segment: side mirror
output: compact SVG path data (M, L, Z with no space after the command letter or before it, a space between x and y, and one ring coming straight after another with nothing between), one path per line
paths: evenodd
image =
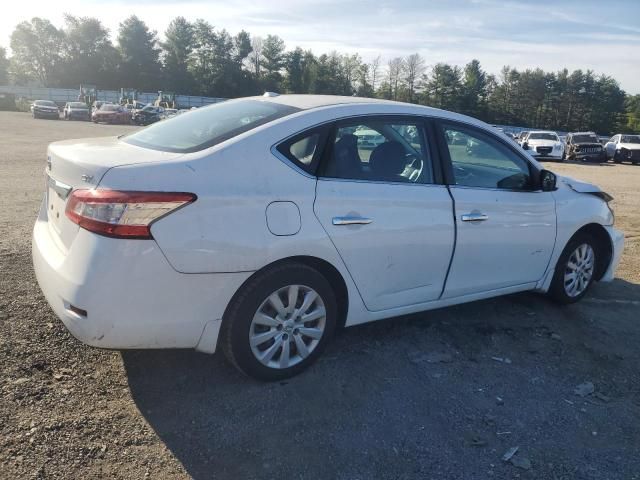
M524 150L528 150L529 149L528 142L523 142L522 147Z
M557 187L557 179L556 175L552 172L548 170L542 170L540 173L540 184L541 190L546 192L551 191L555 191Z

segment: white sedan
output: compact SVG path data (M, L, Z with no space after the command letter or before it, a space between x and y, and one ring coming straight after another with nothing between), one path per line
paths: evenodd
M522 143L522 147L530 153L534 158L554 160L559 161L563 161L565 157L565 144L557 134L556 132L550 131L532 131L527 134Z
M50 305L74 336L90 345L108 348L192 348L213 354L219 347L240 370L259 379L280 379L300 372L317 358L337 328L527 290L546 292L559 303L572 303L583 297L594 281L611 281L623 247L623 234L615 229L608 195L592 185L553 175L490 125L465 116L420 106L363 98L271 94L265 97L232 100L185 113L126 136L55 142L48 147L47 190L33 233L33 261L38 281ZM376 131L385 141L363 152L354 131Z

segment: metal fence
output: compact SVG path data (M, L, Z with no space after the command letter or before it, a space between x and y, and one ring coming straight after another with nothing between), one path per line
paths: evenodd
M79 89L48 88L36 87L10 86L0 86L0 92L14 94L16 98L25 98L31 100L51 100L59 104L63 104L69 101L77 101ZM206 105L220 102L226 100L223 98L181 95L176 95L176 102L180 108L200 107ZM118 103L120 98L120 92L109 90L98 90L97 95L97 100ZM138 93L137 100L143 103L153 103L158 97L158 92L153 93Z

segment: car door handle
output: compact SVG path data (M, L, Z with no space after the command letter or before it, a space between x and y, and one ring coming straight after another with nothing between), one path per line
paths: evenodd
M372 223L373 219L363 217L355 216L346 216L342 217L333 217L332 224L337 226L344 225L364 225Z
M465 222L476 222L485 221L489 219L488 215L480 213L477 213L473 212L475 213L464 214L461 216L461 220Z

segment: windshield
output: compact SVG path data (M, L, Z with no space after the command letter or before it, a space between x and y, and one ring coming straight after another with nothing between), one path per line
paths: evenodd
M38 100L34 102L35 105L40 106L49 106L54 107L57 105L52 101L42 100Z
M77 108L86 109L88 108L87 105L81 102L72 102L68 105L72 108Z
M598 143L598 138L594 135L574 135L572 138L573 143Z
M555 133L551 133L539 132L537 133L531 133L528 138L530 140L546 140L559 141L558 137Z
M155 111L156 107L152 106L147 106L143 108L142 111L149 112Z
M640 136L636 135L623 135L621 139L621 143L628 143L639 144L640 142Z
M222 102L195 110L186 114L175 116L134 133L124 138L127 143L158 150L183 153L198 151L212 146L264 124L299 111L299 109L266 101L247 99L239 99Z
M120 107L116 105L102 105L100 108L100 110L105 111L118 111Z

